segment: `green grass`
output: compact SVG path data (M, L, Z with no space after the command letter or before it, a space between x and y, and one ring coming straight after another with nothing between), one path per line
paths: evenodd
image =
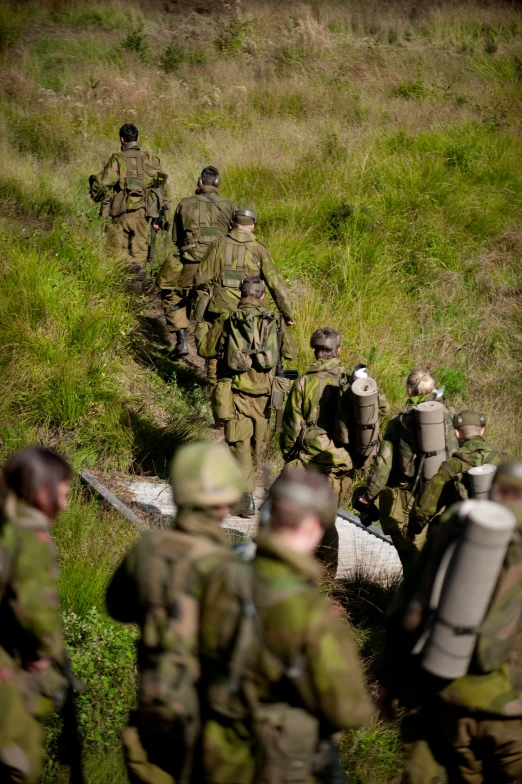
M341 330L346 363L366 360L394 409L402 404L407 371L420 364L432 370L454 407L475 406L487 413L489 438L516 458L521 456L522 143L519 131L522 90L522 12L506 3L421 3L411 15L406 5L378 0L289 4L275 14L271 4L219 6L209 15L165 11L165 3L132 4L109 0L4 3L0 11L0 277L0 458L28 443L48 443L61 449L75 465L110 471L143 471L165 476L176 444L203 432L210 421L207 397L192 374L164 358L165 335L140 313L140 305L126 287L124 267L105 254L101 221L87 195L87 180L118 146L117 130L124 121L138 124L143 145L162 158L173 204L192 191L200 168L212 162L222 171L224 194L259 211L259 237L268 245L298 304L299 368L310 362L309 335L325 323ZM101 634L114 627L102 616L88 616L92 607L103 609L103 592L111 570L134 538L124 522L75 490L71 507L56 526L64 605ZM347 737L342 750L351 781L396 781L400 774L396 730L376 725ZM388 596L369 586L353 588L345 599L369 666L377 646ZM87 764L91 782L124 781L115 741L109 751L92 741ZM100 714L89 713L94 727L110 708L110 695L100 696ZM67 779L56 764L47 771L47 784Z

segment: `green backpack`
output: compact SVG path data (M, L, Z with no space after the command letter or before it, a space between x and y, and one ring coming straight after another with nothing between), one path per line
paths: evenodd
M278 341L277 337L278 319L275 313L262 310L254 311L238 310L229 317L226 332L227 336L225 354L227 368L236 373L242 373L251 369L259 371L267 371L276 366L278 359Z

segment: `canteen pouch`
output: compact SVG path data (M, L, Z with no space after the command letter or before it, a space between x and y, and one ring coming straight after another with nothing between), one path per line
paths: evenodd
M211 402L213 414L216 420L221 420L228 421L235 417L232 387L232 383L231 379L219 380L212 392Z
M284 407L285 398L290 388L291 380L281 376L275 376L272 382L271 395L270 408L276 410L280 410Z
M194 307L194 319L196 322L200 322L204 321L205 313L206 313L211 296L210 292L205 290L198 290L196 294L196 303Z
M201 244L210 244L218 238L218 232L217 228L213 227L205 226L200 226L199 230L198 241Z
M223 274L223 281L222 283L223 287L228 288L239 289L243 280L244 276L244 269L229 269L225 268Z
M292 707L285 703L265 704L257 704L254 718L253 733L257 741L256 752L256 765L255 784L308 784L312 779L312 766L319 742L319 722L314 716L302 709Z

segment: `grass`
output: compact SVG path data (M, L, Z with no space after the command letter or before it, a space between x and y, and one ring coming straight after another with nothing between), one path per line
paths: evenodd
M504 3L356 0L277 4L261 3L210 4L200 13L158 2L44 0L24 3L4 2L0 10L0 407L0 458L29 442L49 443L60 448L76 466L164 475L175 444L204 432L209 420L207 398L194 377L165 359L166 340L127 288L122 266L104 253L102 223L87 196L87 180L117 147L117 130L124 121L139 125L143 145L162 158L173 202L191 192L202 166L212 163L222 171L224 194L256 209L260 216L258 236L268 245L298 304L299 368L309 363L308 335L324 323L341 329L345 362L367 361L394 409L402 405L405 375L416 364L431 369L454 406L478 407L489 415L488 437L516 458L521 454L522 147L519 128L522 88L522 13L516 5ZM56 527L65 606L84 621L93 606L99 609L110 570L130 544L133 536L118 519L75 492L70 509ZM347 737L342 752L353 782L397 781L397 734L378 725ZM371 661L388 597L365 594L367 585L346 598L365 654ZM91 744L88 765L91 782L123 780L115 744L110 753ZM52 765L45 781L61 781L64 773Z

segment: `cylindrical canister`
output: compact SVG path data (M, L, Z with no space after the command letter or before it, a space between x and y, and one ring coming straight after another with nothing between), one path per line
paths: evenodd
M488 498L496 470L496 466L489 464L482 465L471 468L466 472L469 479L469 493L470 497L479 500L484 500Z
M431 634L425 646L422 667L437 677L454 680L467 674L477 640L478 630L486 615L515 525L515 517L505 506L489 501L468 500L462 504L460 513L464 519L464 532L447 564L440 568L447 568L446 575L442 577L442 587ZM439 574L435 582L441 583Z
M430 480L437 472L441 464L446 457L446 444L444 410L443 404L437 401L426 401L415 406L415 411L420 449L424 456L422 471L424 480Z
M356 451L368 459L377 451L379 435L379 404L377 384L373 378L361 378L354 381L351 388L353 397L356 435Z

